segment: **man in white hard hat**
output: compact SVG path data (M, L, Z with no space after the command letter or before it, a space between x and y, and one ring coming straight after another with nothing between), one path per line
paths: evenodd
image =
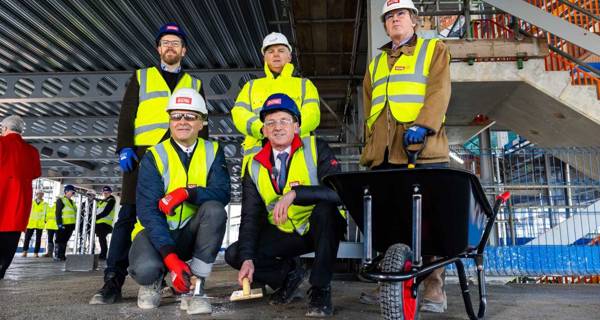
M197 277L195 295L182 297L181 307L189 314L212 313L212 307L203 291L205 280L210 274L225 233L226 213L224 207L230 201L230 180L223 151L218 143L199 138L198 133L203 127L207 114L206 104L201 95L194 89L179 89L171 96L167 108L171 138L148 149L141 161L136 195L138 221L132 233L133 241L129 255L130 266L128 270L132 277L140 286L138 294L138 306L143 309L157 308L160 304L162 279L167 271L171 273L173 288L180 293L189 293L192 275Z
M261 50L264 57L264 67L265 77L251 80L245 84L238 96L234 106L231 111L233 122L238 131L245 135L245 139L242 144L244 156L242 167L244 169L250 155L258 152L262 147L265 136L262 131L263 123L260 119L259 113L268 97L276 93L282 93L292 98L298 107L303 120L300 129L300 138L306 137L317 128L320 122L320 102L317 89L311 81L305 78L293 76L294 68L292 62L292 48L284 34L273 32L264 38Z
M379 49L383 51L372 60L363 80L364 98L364 109L367 127L366 144L361 155L360 163L374 170L397 168L405 168L409 162L404 148L425 143L424 149L420 153L422 157L417 160L417 167L447 167L449 150L444 121L451 94L450 69L449 64L450 60L449 51L442 41L435 39L422 39L415 34L418 12L412 0L386 0L384 4L381 16L385 31L391 40ZM424 280L422 311L443 312L446 308L446 296L444 290L443 268L438 268Z

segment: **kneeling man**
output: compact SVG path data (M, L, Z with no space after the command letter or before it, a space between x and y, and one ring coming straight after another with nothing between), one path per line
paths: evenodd
M209 276L225 233L226 215L224 207L230 200L230 182L223 151L217 143L198 138L198 133L202 128L207 115L205 100L194 89L179 89L171 96L166 110L169 114L169 130L171 138L147 150L140 164L136 198L138 221L132 235L133 241L129 256L130 265L129 272L134 280L141 285L138 294L138 306L143 309L156 308L160 303L160 291L165 273L170 270L173 287L178 293L188 293L190 289L192 275L198 278L199 294L182 297L181 309L186 309L188 314L211 313L212 308L203 291L205 279Z
M311 287L309 293L311 298L306 316L313 317L329 316L333 314L330 284L339 243L344 234L346 223L345 218L337 208L340 199L334 191L320 184L320 180L326 175L340 172L338 162L327 144L310 135L302 139L298 136L301 119L300 113L294 101L285 94L273 94L266 100L260 113L260 120L264 123L263 132L268 141L260 151L253 155L247 165L242 184L243 188L241 222L238 241L227 249L225 259L232 267L239 269L238 280L241 284L244 278L264 283L276 290L270 298L270 304L287 304L293 300L304 277L305 272L299 262L298 256L315 251L315 257L310 278Z

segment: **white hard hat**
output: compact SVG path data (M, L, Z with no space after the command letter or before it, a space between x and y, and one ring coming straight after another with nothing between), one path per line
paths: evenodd
M183 88L179 89L172 94L170 98L167 106L166 111L177 110L187 110L196 112L207 116L207 109L206 104L204 99L196 90L189 88Z
M383 7L381 17L383 21L385 18L386 13L387 13L394 10L401 9L407 9L413 11L416 16L418 13L418 11L414 4L412 0L386 0Z
M264 55L266 48L272 45L280 44L283 45L287 46L290 51L291 52L292 52L292 48L288 41L288 40L285 35L276 32L272 32L264 38L262 46L261 51Z

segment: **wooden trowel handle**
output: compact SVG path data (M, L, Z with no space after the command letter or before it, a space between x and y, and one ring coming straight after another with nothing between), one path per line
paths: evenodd
M243 296L249 296L251 291L250 287L250 283L248 278L246 277L242 279Z

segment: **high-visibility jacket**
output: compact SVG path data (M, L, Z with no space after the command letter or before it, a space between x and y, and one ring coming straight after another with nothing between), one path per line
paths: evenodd
M161 175L164 186L164 193L165 195L176 189L183 187L206 187L207 183L208 174L217 154L219 145L215 142L205 140L199 137L187 171L186 170L170 140L167 140L147 150L153 155L158 173ZM199 207L185 201L182 204L174 209L174 215L165 217L170 230L182 229L196 213ZM132 240L144 228L138 219L136 224L132 233Z
M159 69L155 67L140 69L136 71L137 80L139 84L139 103L134 123L134 144L137 146L153 146L160 142L167 131L169 126L169 119L168 114L165 110L172 92L162 76ZM175 91L181 88L192 88L197 91L201 88L201 81L193 77L185 72L175 87Z
M293 77L294 66L290 63L286 64L280 74L276 78L265 62L264 67L265 77L248 81L241 90L231 111L233 122L238 131L246 136L242 144L244 156L242 168L246 168L246 163L251 159L248 155L257 153L262 147L262 141L264 137L261 131L263 124L259 116L262 106L270 95L277 93L284 93L294 100L301 114L300 137L306 137L317 128L320 122L320 102L317 89L311 81L305 78Z
M55 211L55 207L50 205L48 205L47 213L45 219L45 229L48 230L58 230L58 227L56 221Z
M317 166L317 153L315 136L311 136L302 138L302 146L295 150L288 161L288 173L285 187L278 193L274 185L276 180L265 166L255 159L253 154L252 159L248 164L248 171L268 211L268 221L272 224L277 226L281 231L289 233L296 232L301 235L306 234L310 227L309 219L315 205L303 206L292 204L288 209L288 218L284 224L278 225L274 224L273 211L275 206L281 196L292 190L293 186L299 185L314 186L319 185ZM344 218L346 213L340 212Z
M433 54L438 39L427 39L417 38L417 43L413 55L401 55L391 69L388 68L388 58L386 52L382 52L373 59L369 66L372 86L371 109L367 119L367 124L370 129L384 109L388 102L391 113L398 122L407 123L415 121L424 103L426 91L426 86Z
M29 219L27 227L29 229L43 229L45 222L45 217L48 210L48 205L43 199L39 204L34 200L32 203L31 213Z
M115 213L115 206L113 206L113 207L109 214L106 216L100 219L96 220L96 224L104 223L112 227ZM105 200L101 200L97 201L96 211L96 215L97 215L103 212L108 203L107 199L103 199Z
M76 222L77 207L73 201L70 201L64 196L60 198L60 199L64 205L62 209L62 224L65 225L75 224Z

